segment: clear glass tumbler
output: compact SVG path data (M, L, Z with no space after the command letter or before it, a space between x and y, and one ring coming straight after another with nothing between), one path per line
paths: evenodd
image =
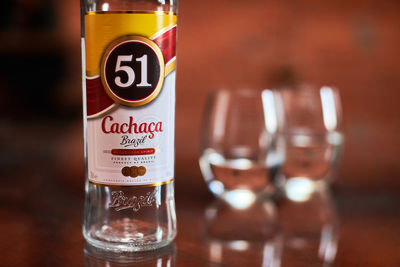
M286 192L289 198L293 198L293 200L300 200L316 189L321 188L325 188L333 179L337 164L343 139L342 132L342 120L340 100L338 91L334 88L326 86L320 87L306 85L302 85L295 88L289 88L278 91L284 107L285 123L285 129L284 134L286 146L286 160L281 172L286 180Z
M244 208L253 203L257 196L262 193L272 194L275 190L277 173L284 160L284 143L280 135L282 120L279 97L270 90L259 91L243 90L220 90L212 93L206 106L201 148L200 167L205 180L211 192L239 208Z

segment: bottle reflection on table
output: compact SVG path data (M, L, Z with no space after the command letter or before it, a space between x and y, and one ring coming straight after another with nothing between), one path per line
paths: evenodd
M86 267L126 267L130 266L153 267L175 267L175 262L176 248L175 241L169 245L163 248L156 250L152 251L116 253L105 251L94 247L86 243L84 249L84 258Z
M232 206L221 200L216 200L205 210L204 221L204 241L209 251L209 261L229 266L254 266L273 267L280 266L281 246L281 238L279 230L275 205L270 201L264 201L258 200L252 205L242 209Z
M296 198L290 199L291 198L283 199L279 204L279 222L283 237L282 266L296 266L300 267L305 266L331 266L335 258L338 244L339 232L339 222L337 213L332 199L328 191L314 191L311 195L300 200Z

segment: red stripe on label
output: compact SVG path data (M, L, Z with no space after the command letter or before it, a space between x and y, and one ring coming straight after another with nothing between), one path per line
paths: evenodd
M112 149L111 152L112 155L128 155L126 156L133 155L148 155L155 154L155 149L153 148L147 148L145 149Z
M154 39L153 40L160 48L163 54L165 63L166 63L174 57L176 56L176 27L172 28L161 35Z
M90 116L100 112L106 109L111 106L114 102L106 93L103 87L100 77L93 79L86 79L86 93L87 97L86 101L87 107L87 115Z

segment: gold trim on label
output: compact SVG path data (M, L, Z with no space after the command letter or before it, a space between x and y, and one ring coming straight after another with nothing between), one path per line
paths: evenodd
M110 43L105 51L103 56L101 60L100 73L101 71L101 80L105 90L109 97L119 104L132 107L136 107L145 105L149 103L157 97L161 90L163 85L165 75L165 65L163 55L161 49L151 40L147 38L141 36L133 35L129 35L118 38ZM154 51L159 61L160 65L160 76L156 87L152 94L141 101L136 102L128 101L122 99L112 92L111 88L109 88L108 84L105 78L105 62L113 49L117 46L126 41L138 41L146 44L150 46Z
M85 13L85 15L89 15L104 14L148 14L165 15L176 15L176 13L175 12L167 11L89 11Z
M170 25L159 30L154 34L149 37L149 39L153 40L162 35L162 33L164 33L178 26L176 25L178 24L172 24L174 25Z
M165 76L166 76L172 72L174 69L175 71L176 65L176 60L173 61L169 64L166 66L165 71Z
M115 187L152 187L159 186L170 183L171 182L175 180L173 179L171 179L163 182L159 182L151 184L139 185L116 185L104 184L90 181L88 182L94 185L102 186Z
M86 70L86 78L89 78L99 76L100 74L99 70L95 70L91 71L90 70Z

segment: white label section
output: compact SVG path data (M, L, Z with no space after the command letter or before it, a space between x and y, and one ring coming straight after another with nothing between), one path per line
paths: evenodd
M99 118L87 120L88 148L88 177L91 182L108 185L148 185L167 181L174 178L174 132L175 92L175 70L165 78L163 87L158 97L148 104L141 107L132 108L120 105L113 111Z

